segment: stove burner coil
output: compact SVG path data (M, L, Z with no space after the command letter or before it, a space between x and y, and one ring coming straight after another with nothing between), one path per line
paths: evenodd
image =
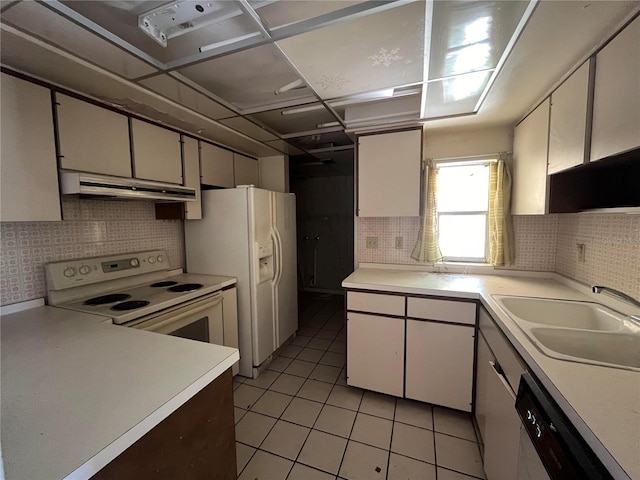
M117 304L111 307L111 310L118 311L123 311L132 310L143 307L149 304L151 302L144 300L131 300L133 301L128 301Z
M118 302L131 298L131 295L126 294L122 293L117 293L115 294L110 294L102 296L91 298L83 302L84 305L88 305L95 306Z
M162 287L167 287L171 286L176 285L179 283L175 281L161 281L159 282L158 282L151 284L151 287L157 288Z
M188 292L197 290L203 287L203 285L202 284L194 283L187 283L185 284L180 284L169 288L168 290L172 292Z

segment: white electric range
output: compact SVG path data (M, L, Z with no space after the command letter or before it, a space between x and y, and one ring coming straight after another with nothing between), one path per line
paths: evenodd
M235 287L236 279L232 277L183 273L180 269L169 269L166 252L158 250L54 262L46 265L48 304L57 307L100 315L115 324L223 345L228 345L224 338L238 335L225 335L225 326L229 331L234 325L225 325L222 310L223 290Z

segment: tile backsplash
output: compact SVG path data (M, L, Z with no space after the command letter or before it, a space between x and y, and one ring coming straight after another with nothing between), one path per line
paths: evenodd
M112 201L63 198L62 205L65 220L61 222L0 222L0 304L4 305L39 298L46 295L44 264L54 261L164 248L172 267L183 267L184 244L182 222L178 220L155 220L154 203L145 201Z
M515 264L507 268L522 270L553 271L586 284L601 284L615 288L640 299L640 215L610 214L588 214L584 213L534 216L513 216L516 255ZM358 237L356 254L359 262L418 265L410 256L420 229L420 217L391 217L387 218L358 218ZM378 236L378 249L366 249L367 236ZM579 261L577 244L585 244L585 262ZM395 249L395 240L397 236L403 237L403 249Z

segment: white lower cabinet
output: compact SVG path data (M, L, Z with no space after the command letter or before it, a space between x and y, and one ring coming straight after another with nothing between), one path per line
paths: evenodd
M515 408L515 396L504 376L497 370L494 362L489 362L488 368L490 373L487 378L486 389L486 418L484 442L484 469L489 480L514 480L517 476L520 433L521 422Z
M449 407L460 410L470 412L472 405L472 396L474 348L474 327L407 319L406 340L406 397L412 399Z
M405 322L404 318L397 318L348 312L347 317L347 384L353 386L401 397L403 396L404 369L404 350Z

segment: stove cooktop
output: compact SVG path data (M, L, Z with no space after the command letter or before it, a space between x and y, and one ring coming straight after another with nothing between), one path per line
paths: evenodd
M232 277L223 277L211 275L187 274L182 273L176 275L168 276L166 280L162 279L109 292L99 292L99 285L93 287L100 294L68 302L56 304L55 306L110 317L115 324L122 324L198 298L215 292L226 286L235 284L236 279Z

